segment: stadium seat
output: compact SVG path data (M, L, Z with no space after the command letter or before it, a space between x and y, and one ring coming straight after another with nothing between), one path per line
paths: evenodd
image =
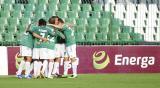
M23 11L24 9L24 5L22 4L14 4L13 7L14 11Z
M14 4L15 2L15 0L4 0L4 3L9 4Z
M57 7L60 9L57 10L62 11L68 11L69 9L69 8L68 4L61 4Z
M38 0L28 0L28 4L34 4L38 3Z
M131 39L134 41L140 42L138 41L143 41L143 38L141 34L139 33L130 33Z
M91 13L90 11L90 17L93 18L100 18L101 17L100 12L96 11L92 11Z
M70 2L70 0L59 0L60 4L69 4Z
M51 16L55 16L55 11L51 10L45 12L45 17L49 19Z
M60 17L61 18L66 18L67 17L67 13L64 11L56 11L56 15Z
M91 5L89 4L81 4L81 11L92 11Z
M10 11L6 10L5 12L5 10L1 10L0 13L0 17L5 17L6 18L10 17Z
M69 6L71 11L80 11L81 9L79 5L80 4L70 4L70 6Z
M146 30L146 28L144 27L134 27L134 32L137 33L144 34Z
M84 42L85 40L85 34L83 33L77 33L75 34L76 42Z
M31 19L29 18L23 17L25 18L21 18L20 20L20 24L23 25L29 25L31 23Z
M102 26L109 26L110 22L110 19L108 18L100 18L99 20L99 24Z
M11 25L18 25L19 23L19 19L14 17L10 17L12 18L8 18L8 24Z
M5 25L1 24L0 25L0 34L4 33L5 31Z
M86 33L86 29L85 26L81 25L77 25L73 28L75 28L75 32L78 33Z
M87 33L93 32L91 33L97 33L98 31L97 26L96 25L88 26L90 25L86 26Z
M46 5L44 4L38 4L37 6L36 4L36 9L34 10L39 11L46 11L47 9Z
M79 25L86 25L87 24L87 20L83 18L80 18L76 20L76 24Z
M15 40L19 45L22 35L23 34L17 34L19 33L15 34Z
M109 31L109 26L104 26L106 25L102 26L98 26L99 32L102 33L108 33Z
M78 16L79 14L79 18L89 18L90 16L89 12L85 11L79 11Z
M76 20L73 18L66 18L65 21L66 23L73 24L73 25L76 24Z
M23 12L23 17L28 18L32 18L33 16L33 12L31 11L27 11L27 10Z
M115 5L114 17L117 18L121 19L122 21L124 18L124 13L126 12L124 4L119 3Z
M38 0L38 4L48 4L48 0Z
M110 41L118 41L119 40L118 35L118 33L115 33L111 32L113 33L108 33L107 36Z
M49 5L48 7L48 11L57 11L58 9L57 5Z
M20 10L15 10L11 12L11 17L20 18L22 17L22 14Z
M101 17L104 18L112 18L112 13L107 11L102 11L101 13Z
M15 43L14 36L12 33L5 33L4 36L4 42L8 45L12 44L14 41Z
M111 24L111 28L114 32L115 31L119 30L122 25L123 27L123 24L121 20L117 19L113 18L115 19L112 19Z
M0 32L0 44L3 45L4 40L2 34Z
M107 33L96 33L96 40L100 42L107 42L108 40Z
M136 18L136 12L137 14L136 6L133 4L127 4L126 7L125 19L124 24L128 26L133 26L132 21L133 20L137 19Z
M10 33L15 34L17 31L17 26L15 25L9 25L6 27L7 33Z
M86 42L95 42L96 40L95 33L91 32L90 33L86 33Z
M92 4L92 10L95 11L103 11L102 4L98 4L96 3L97 4Z
M81 0L70 0L71 4L81 4Z
M99 20L95 18L90 18L86 19L88 20L88 25L99 25Z
M114 5L112 4L105 4L104 7L104 11L111 11Z
M24 33L27 27L26 25L18 25L17 27L17 31L19 31L15 34L20 34Z
M138 27L145 27L146 25L145 20L141 19L135 19L134 21L135 25L133 26Z
M102 33L96 33L96 40L100 42L101 41L103 41L103 38Z
M13 9L12 4L7 4L5 3L1 5L2 10L7 11L11 11Z
M133 27L128 26L124 26L121 28L121 32L124 33L130 33L134 32Z
M129 33L121 33L117 34L119 35L119 40L123 42L129 42L130 41L130 37Z
M49 0L49 3L53 3L58 4L59 2L59 0Z
M8 24L7 20L8 19L4 17L0 17L0 24L5 25L7 25Z
M25 10L28 11L34 11L35 9L35 5L33 4L25 4Z
M67 11L67 14L68 18L76 18L74 19L78 18L78 12L74 11Z
M131 26L131 27L135 26L134 21L132 18L127 18L123 20L125 26Z

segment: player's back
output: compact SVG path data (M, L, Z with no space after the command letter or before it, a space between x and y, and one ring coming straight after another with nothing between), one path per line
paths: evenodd
M46 26L36 26L38 27L34 27L32 31L33 32L39 35L44 38L46 38L50 35L54 33L53 32L52 30L54 30ZM47 46L46 46L48 42L44 42L41 40L37 38L35 38L34 41L34 47L37 48L47 48Z
M28 48L33 48L33 37L31 33L30 32L26 32L22 34L21 37L20 41L20 45L30 47Z
M66 26L63 27L63 28L66 39L66 46L68 46L76 43L75 40L74 30Z

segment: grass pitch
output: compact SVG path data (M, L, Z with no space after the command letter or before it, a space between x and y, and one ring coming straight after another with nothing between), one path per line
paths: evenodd
M160 73L148 74L144 74L140 73L142 74L80 74L78 77L78 78L71 79L67 78L63 78L45 79L17 79L16 77L12 76L0 76L0 88L160 88Z

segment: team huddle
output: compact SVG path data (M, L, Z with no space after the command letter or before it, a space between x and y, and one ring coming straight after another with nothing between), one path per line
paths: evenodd
M70 25L66 25L62 19L57 16L52 16L47 23L44 19L40 19L37 24L30 24L21 38L20 45L20 52L19 57L23 57L25 59L21 61L18 71L16 72L16 76L21 79L22 77L23 79L22 73L22 69L24 65L25 67L25 75L24 77L28 79L33 78L31 77L38 78L43 77L53 79L51 78L60 76L59 73L59 65L62 60L63 60L64 64L64 71L62 76L60 77L72 78L76 78L77 76L77 68L79 61L79 60L76 55L76 43L74 34L74 30L71 29ZM70 76L68 76L68 71L70 64L71 63L72 70L73 74ZM31 75L32 69L31 62L33 65L33 75Z

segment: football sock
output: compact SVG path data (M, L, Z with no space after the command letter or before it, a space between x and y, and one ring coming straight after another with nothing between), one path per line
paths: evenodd
M26 70L25 74L27 77L30 73L30 62L26 62L25 65L25 72Z
M65 61L64 64L64 73L62 74L67 75L68 75L68 71L69 61Z
M48 76L51 76L52 70L53 70L53 66L54 62L49 62L49 67Z
M23 59L20 63L17 73L17 75L21 75L23 68L25 64L25 61Z

